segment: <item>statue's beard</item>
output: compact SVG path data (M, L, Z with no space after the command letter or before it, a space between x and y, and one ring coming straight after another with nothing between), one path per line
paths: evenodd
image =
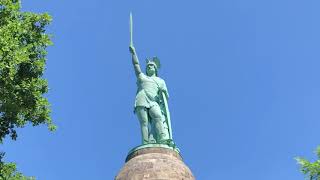
M150 76L155 75L155 71L147 71L147 75Z

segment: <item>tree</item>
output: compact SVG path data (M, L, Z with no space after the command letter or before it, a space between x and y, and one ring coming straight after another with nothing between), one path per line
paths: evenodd
M23 173L18 172L15 164L13 163L5 163L1 161L0 162L0 180L35 180L35 178L31 177L27 177L22 174ZM3 158L4 154L5 153L1 153L0 156L0 161Z
M10 163L6 164L4 162L1 166L0 171L0 180L35 180L35 178L31 177L27 177L22 174L23 173L17 172L16 165L14 163Z
M52 44L49 34L45 34L45 27L50 23L51 18L47 13L39 14L28 12L21 12L20 0L0 0L0 142L2 142L6 135L10 135L14 141L17 137L16 128L25 126L28 122L35 126L41 124L47 124L50 130L56 129L50 118L50 112L48 100L43 96L48 90L47 82L42 76L45 69L47 51L46 47Z
M0 145L8 134L15 141L17 137L16 128L24 127L28 122L35 126L42 124L46 124L51 131L56 128L52 122L50 116L50 109L48 99L43 95L48 92L47 80L42 77L45 69L46 62L47 46L52 44L50 37L45 31L46 26L50 23L51 17L46 13L39 14L30 12L21 12L21 4L20 0L0 0ZM4 163L2 160L4 153L0 153L0 180L29 180L33 179L24 176L18 172L14 163Z
M318 158L318 160L311 162L303 158L298 157L296 159L298 163L299 165L300 163L302 173L306 175L310 180L320 180L320 145L317 149L316 153Z

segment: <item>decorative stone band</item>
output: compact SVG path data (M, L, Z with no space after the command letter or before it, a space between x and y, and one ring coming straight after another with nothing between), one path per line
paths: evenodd
M174 156L182 160L182 158L180 154L180 150L178 148L174 148L164 144L147 144L145 145L141 145L136 147L129 151L129 152L126 158L125 163L134 157L135 157L139 155L153 152L156 153L161 153L165 154L166 153L170 154L170 153Z

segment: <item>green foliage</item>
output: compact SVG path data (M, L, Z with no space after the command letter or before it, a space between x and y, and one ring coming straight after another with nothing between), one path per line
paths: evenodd
M22 174L23 173L18 172L15 164L13 163L5 163L1 161L4 155L4 153L0 153L0 176L0 180L35 180L35 178L33 177L27 177Z
M47 124L50 130L54 130L55 126L51 123L50 112L48 100L43 96L48 90L47 81L42 76L44 72L46 63L46 47L52 44L49 35L45 33L45 27L50 23L51 18L47 13L39 14L28 12L21 12L20 0L0 0L0 144L8 134L14 141L17 137L16 128L25 126L28 122L35 126L41 124ZM8 167L12 167L9 163Z
M2 169L1 167L0 176L0 180L33 180L36 178L31 177L27 177L22 174L18 172L17 173L16 166L14 163L7 163L9 164L4 164Z
M297 162L300 164L302 173L306 175L310 180L320 180L320 145L317 149L316 153L318 158L318 160L311 162L303 158L296 158Z

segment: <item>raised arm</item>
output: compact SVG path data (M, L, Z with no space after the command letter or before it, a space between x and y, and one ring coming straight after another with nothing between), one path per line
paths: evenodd
M132 61L134 68L136 76L137 78L141 72L142 73L139 62L137 55L137 54L134 47L133 46L129 46L129 49L132 55Z

